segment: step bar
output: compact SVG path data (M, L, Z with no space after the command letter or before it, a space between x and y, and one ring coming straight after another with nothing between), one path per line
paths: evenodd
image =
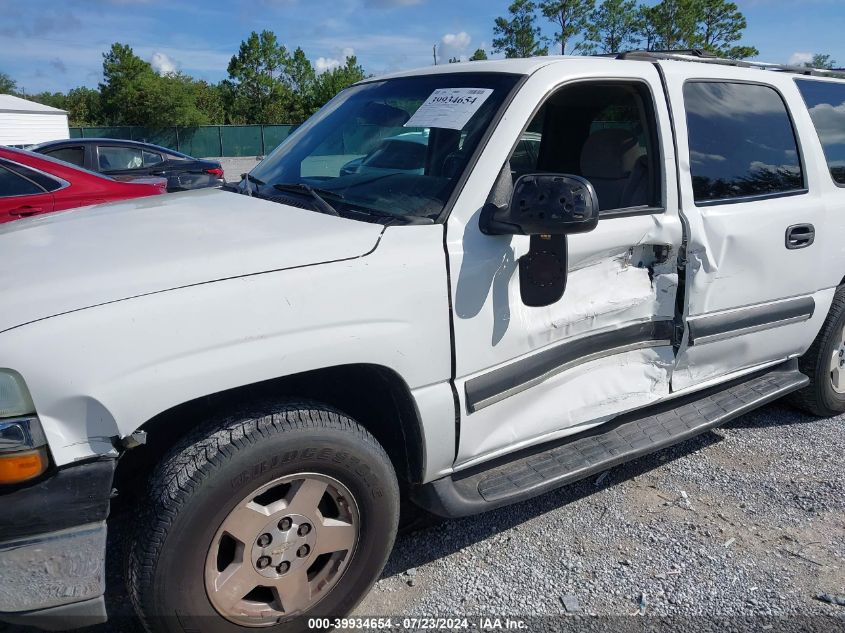
M609 468L665 448L722 425L733 419L807 385L810 379L799 372L797 361L793 359L769 369L722 385L622 416L591 430L492 461L418 487L412 491L412 500L427 510L443 517L460 517L483 512L528 499L603 471Z

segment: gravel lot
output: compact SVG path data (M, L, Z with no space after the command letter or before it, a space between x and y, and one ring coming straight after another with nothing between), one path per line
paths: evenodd
M835 616L815 630L845 630L845 608L816 600L816 594L845 594L845 497L842 492L845 419L817 420L776 404L741 418L726 427L570 487L518 505L474 517L441 523L400 537L383 576L355 614L402 617L482 615L500 616L561 615L570 610L632 622L636 614L671 616L674 630L680 622L694 623L691 630L700 630L715 617L736 618L766 630L769 620L758 616ZM113 623L89 629L90 633L140 632L117 574L110 576L108 597ZM567 619L583 628L593 619ZM807 624L819 620L790 618Z
M845 594L845 497L842 492L845 419L817 420L778 404L738 419L726 427L539 499L471 518L457 520L400 538L385 574L358 610L359 614L431 615L485 614L520 615L564 613L563 597L588 614L613 616L639 614L670 616L826 615L845 616L845 607L826 604L814 598L818 593Z

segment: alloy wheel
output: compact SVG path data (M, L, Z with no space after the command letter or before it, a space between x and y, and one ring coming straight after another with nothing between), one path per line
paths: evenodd
M310 609L326 596L339 581L353 556L358 541L360 521L357 503L348 488L334 478L314 473L302 473L278 478L259 488L239 502L222 522L209 548L205 568L206 591L211 603L221 616L236 624L255 627L268 626Z

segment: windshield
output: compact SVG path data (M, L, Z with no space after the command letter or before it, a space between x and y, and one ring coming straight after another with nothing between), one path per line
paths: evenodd
M379 218L387 217L435 220L442 211L482 138L519 77L515 75L487 73L452 73L376 81L352 87L341 93L292 135L251 172L249 180L240 185L262 196L275 199L293 196L300 202L309 197L305 187L298 192L295 186L307 185L317 191L342 216L357 217L366 214Z

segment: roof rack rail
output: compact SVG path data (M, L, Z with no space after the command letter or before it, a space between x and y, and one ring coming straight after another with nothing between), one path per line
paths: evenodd
M842 77L843 75L834 70L830 70L771 63L742 60L737 60L719 57L707 51L699 49L686 49L682 50L636 50L615 54L605 55L617 59L641 60L645 61L654 60L668 60L705 63L746 68L752 68L805 75L828 77Z

